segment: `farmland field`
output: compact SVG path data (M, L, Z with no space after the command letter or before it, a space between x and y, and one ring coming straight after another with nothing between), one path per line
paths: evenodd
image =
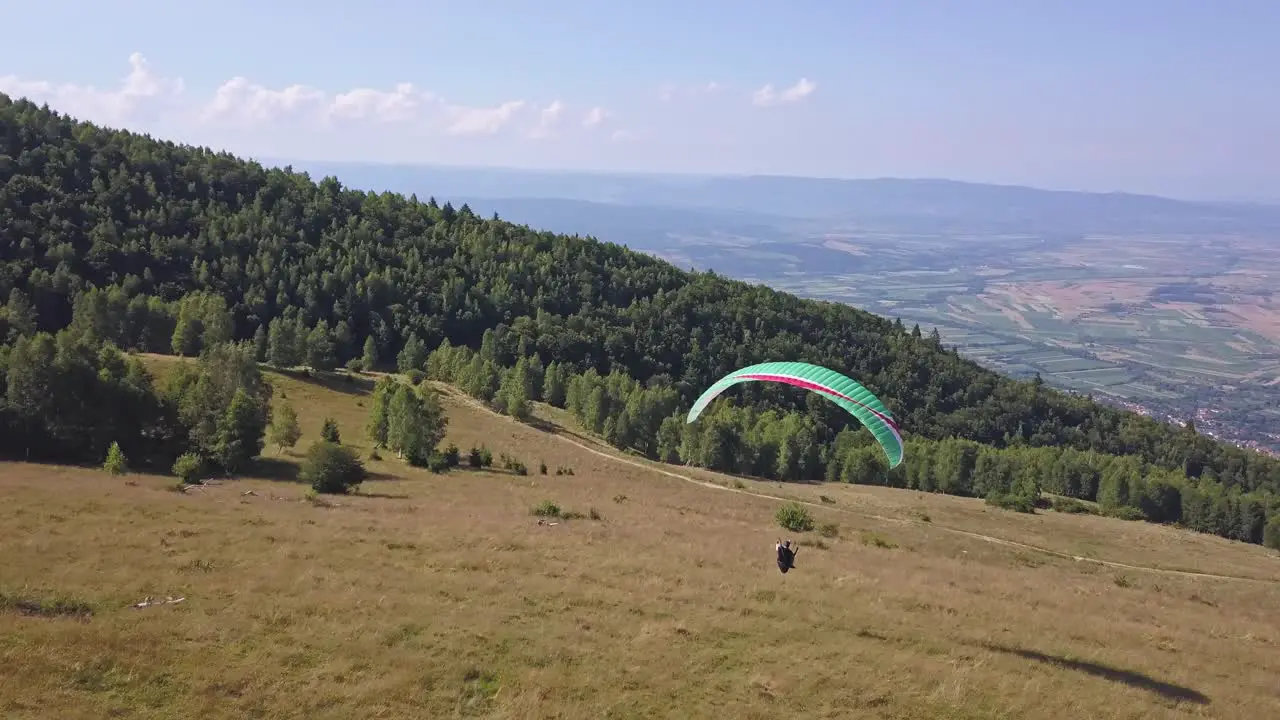
M481 443L525 461L531 474L463 470L437 476L388 458L368 462L375 475L356 495L309 502L302 486L287 480L298 456L267 450L268 476L219 481L197 492L173 492L171 478L14 463L0 466L3 570L0 574L0 705L6 718L198 717L793 718L1062 718L1266 717L1280 700L1274 680L1280 669L1280 562L1266 549L1160 526L1093 516L1009 513L968 499L860 486L762 483L624 457L580 435L561 411L538 406L545 430L503 419L444 387L450 423L447 440L465 449ZM368 454L364 423L370 381L320 383L272 374L275 393L296 406L304 433L299 449L317 438L323 417L336 419L345 442ZM782 577L773 566L774 514L784 499L806 502L824 532L803 533L796 570ZM546 501L587 516L540 525L530 509ZM134 607L146 597L183 602Z
M944 342L978 361L1014 376L1040 375L1047 383L1075 391L1119 399L1156 415L1180 420L1195 417L1200 427L1234 439L1280 450L1280 424L1255 409L1280 403L1280 302L1271 295L1280 281L1280 258L1274 242L1252 237L1137 237L1087 236L1054 245L1035 238L972 240L962 251L954 238L949 252L938 251L939 240L895 238L890 251L861 257L858 272L792 268L784 276L756 268L741 275L800 295L845 302L939 332Z

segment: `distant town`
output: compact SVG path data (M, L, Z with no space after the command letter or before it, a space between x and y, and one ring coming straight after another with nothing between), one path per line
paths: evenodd
M1236 438L1231 432L1229 427L1216 418L1223 411L1215 408L1200 408L1194 413L1192 418L1196 432L1244 448L1249 448L1273 457L1280 457L1280 451L1274 446L1268 446L1256 440ZM1188 418L1165 412L1154 411L1141 404L1110 397L1104 395L1096 399L1146 416L1180 425L1187 425ZM1280 435L1266 434L1271 438L1280 446Z

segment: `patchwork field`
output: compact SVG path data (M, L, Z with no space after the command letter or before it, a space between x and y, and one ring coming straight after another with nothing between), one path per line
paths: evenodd
M1273 297L1280 273L1274 238L1242 236L1096 236L1050 241L1035 237L932 238L894 238L876 253L860 255L858 269L835 269L834 263L813 263L778 274L762 268L748 277L803 296L846 302L929 329L936 326L945 343L986 365L1018 377L1039 373L1048 383L1064 389L1127 401L1158 415L1186 419L1206 407L1224 412L1196 419L1199 426L1224 437L1280 450L1280 424L1258 416L1259 409L1280 404L1280 302ZM867 237L851 232L837 242L823 237L823 247L832 251L868 247Z
M137 475L115 480L97 470L1 464L0 607L0 710L6 718L403 718L416 717L571 718L1057 718L1268 717L1280 700L1275 678L1280 671L1280 557L1261 548L1142 523L1056 514L1018 515L959 498L854 486L761 483L624 457L579 435L561 412L539 407L542 430L499 417L450 392L448 440L464 448L481 443L524 460L531 474L463 470L436 476L389 459L368 462L377 476L353 496L311 503L303 486L287 480L297 457L267 450L266 477L221 481L196 492L173 492L171 478ZM324 416L336 418L346 443L370 450L362 431L369 383L317 382L272 375L277 390L298 408L306 444L317 438ZM774 514L784 498L806 502L826 533L804 533L796 570L783 577L773 566ZM540 525L530 509L546 500L587 516ZM180 603L133 607L146 597L182 599Z

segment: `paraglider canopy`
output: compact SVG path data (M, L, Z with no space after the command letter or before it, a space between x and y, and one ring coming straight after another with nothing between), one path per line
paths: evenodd
M850 413L872 432L888 459L890 469L902 463L904 448L899 429L892 415L879 399L859 383L834 370L803 362L767 362L742 368L728 374L709 387L695 402L687 416L686 423L692 423L713 400L726 389L738 383L756 381L784 383L819 393Z

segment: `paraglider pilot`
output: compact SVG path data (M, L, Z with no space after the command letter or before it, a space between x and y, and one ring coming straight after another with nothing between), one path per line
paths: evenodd
M796 551L792 549L790 539L784 542L779 540L775 547L777 552L777 562L779 570L784 574L795 567L794 562Z

